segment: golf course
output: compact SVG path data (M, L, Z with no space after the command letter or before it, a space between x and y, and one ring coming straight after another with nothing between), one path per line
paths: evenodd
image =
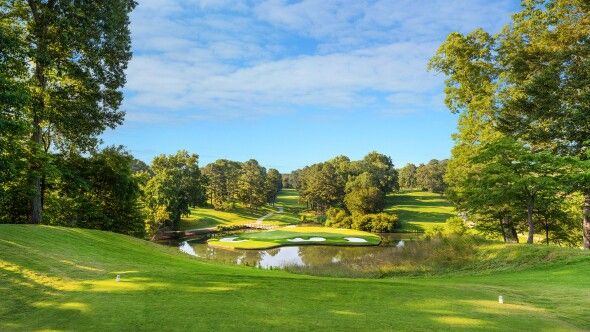
M381 240L379 236L371 233L361 231L346 229L338 229L326 227L307 227L285 227L268 231L244 233L239 233L232 236L212 239L208 241L208 244L215 247L233 249L265 249L288 245L315 244L355 246L358 245L378 245Z
M590 331L590 0L433 0L429 1L217 0L0 0L0 332L237 331L534 331Z
M204 330L363 330L536 330L540 331L585 330L590 326L588 311L590 304L590 276L586 272L590 267L590 255L575 249L565 249L570 255L547 256L533 247L522 245L514 246L510 256L532 259L536 264L512 272L508 266L468 271L461 274L424 277L398 277L380 280L315 277L293 274L287 272L217 264L196 259L171 248L110 232L46 226L0 225L0 320L0 330L30 331L35 330ZM498 295L504 295L504 304L498 304Z

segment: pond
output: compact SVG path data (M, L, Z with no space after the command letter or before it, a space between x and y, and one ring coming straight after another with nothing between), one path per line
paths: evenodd
M272 249L254 250L230 250L211 247L206 244L207 237L197 238L179 242L169 242L164 244L177 246L182 251L190 255L227 264L243 265L269 269L293 267L320 268L343 264L355 264L355 262L365 262L376 261L378 257L382 257L389 251L399 249L409 240L417 238L416 234L390 233L381 235L383 239L382 245L376 246L360 246L355 247L316 245L286 246Z

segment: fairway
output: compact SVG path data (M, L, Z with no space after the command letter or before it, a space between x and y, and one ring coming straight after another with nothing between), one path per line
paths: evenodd
M268 231L240 233L228 237L211 239L207 242L211 246L230 249L265 249L278 247L288 245L301 245L310 244L355 246L356 245L378 245L381 241L380 237L371 233L361 231L346 229L338 229L326 227L284 227L277 229Z
M0 277L3 282L0 288L0 330L163 330L271 330L442 330L582 330L590 326L588 311L590 304L590 257L585 255L564 265L559 264L522 271L440 278L398 278L387 280L320 278L252 268L222 265L201 261L170 248L118 234L99 231L41 226L0 225ZM497 301L499 293L504 295L506 304L500 305ZM121 276L121 282L114 281L117 274Z
M398 232L423 232L437 225L443 225L446 220L454 215L454 207L444 197L439 194L420 191L411 191L403 192L387 195L387 201L386 212L392 212L398 215L399 221Z
M299 223L299 218L297 214L301 207L298 202L299 197L297 191L293 189L284 189L279 192L275 206L266 205L257 209L248 208L239 204L229 211L224 211L216 210L210 207L194 207L190 209L190 214L183 217L180 223L180 229L184 230L214 227L219 226L237 225L254 223L259 218L271 212L274 214L264 220L262 224L269 225L275 225L279 226L288 225ZM279 208L283 208L283 212L279 212Z

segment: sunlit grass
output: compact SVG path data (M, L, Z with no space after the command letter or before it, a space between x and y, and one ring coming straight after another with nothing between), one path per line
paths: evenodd
M381 240L379 236L374 234L362 231L347 229L340 229L325 227L285 227L267 231L240 233L235 235L237 242L224 242L217 238L208 240L209 245L220 248L239 249L265 249L289 245L304 245L309 244L354 246L355 245L375 245L379 244ZM319 242L296 242L288 241L296 238L309 239L313 237L319 237L326 240ZM344 237L354 237L366 240L366 242L349 242Z
M538 264L517 272L503 271L485 275L473 274L439 277L398 277L392 280L350 279L315 277L237 266L222 265L197 259L181 253L175 248L166 247L121 235L99 231L23 225L0 225L0 330L132 331L143 330L166 331L279 330L369 330L373 331L408 330L583 330L590 326L590 318L587 313L590 306L590 261L588 255L559 264L559 257L550 265ZM497 304L497 297L504 294L506 305ZM121 282L114 281L117 274L121 275Z
M455 211L452 205L441 195L434 193L418 191L411 191L392 194L387 196L387 206L385 211L391 211L398 215L399 219L399 226L397 231L404 232L423 232L437 225L443 225L446 220L454 215Z
M267 205L256 209L246 207L240 204L236 203L233 209L226 211L216 210L210 207L199 207L191 208L189 215L182 218L180 225L181 230L205 228L220 226L237 225L254 223L259 218L271 212L274 213L262 223L268 225L275 225L279 226L299 223L298 210L301 206L297 204L299 196L296 191L292 189L284 189L279 193L275 206ZM278 211L278 207L283 207L283 213Z

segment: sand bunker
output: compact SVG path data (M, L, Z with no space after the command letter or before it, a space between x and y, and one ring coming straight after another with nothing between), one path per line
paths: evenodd
M239 237L225 237L220 239L219 242L232 242L234 243L239 242L243 242L248 240L235 240Z
M308 239L307 240L299 237L295 238L286 240L290 242L319 242L326 241L326 239L322 237L312 237Z
M362 238L354 237L345 237L343 238L349 242L362 243L368 242L368 241Z

